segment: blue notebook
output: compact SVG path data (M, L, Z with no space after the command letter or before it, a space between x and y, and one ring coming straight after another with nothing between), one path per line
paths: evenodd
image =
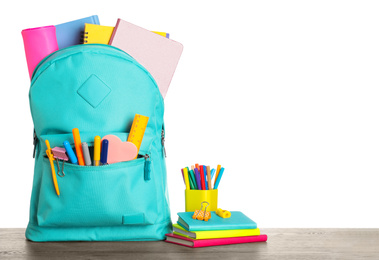
M93 16L88 17L56 25L56 35L59 49L62 49L70 46L79 44L81 43L84 30L85 23L95 24L100 25L99 20L97 15L93 15Z
M184 228L189 231L198 231L217 230L221 230L244 229L253 229L257 228L257 224L241 212L239 211L231 211L231 218L222 218L217 215L213 210L211 213L211 218L207 221L203 221L192 219L193 212L184 212L178 213L179 218L177 223Z

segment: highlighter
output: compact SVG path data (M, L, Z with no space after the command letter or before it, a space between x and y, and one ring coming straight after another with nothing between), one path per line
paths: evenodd
M77 157L76 157L74 152L72 148L71 147L70 143L68 141L64 141L63 143L63 147L64 146L68 156L72 164L76 164L77 166L78 162Z
M94 141L94 166L99 166L100 161L101 147L101 137L99 136L95 136Z
M84 160L83 153L82 149L80 136L78 128L74 128L73 131L72 129L73 135L75 146L76 151L79 164L80 165L84 166L85 164Z
M109 141L106 139L105 138L102 142L101 152L101 156L100 161L102 165L108 164L107 163L108 149Z

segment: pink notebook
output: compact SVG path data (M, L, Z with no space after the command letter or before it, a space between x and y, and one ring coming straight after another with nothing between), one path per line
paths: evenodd
M118 20L110 40L108 44L117 47L125 51L135 59L148 70L155 80L158 86L163 98L165 98L168 89L181 55L183 47L180 43L164 37L145 29L118 18Z
M166 234L166 242L182 245L190 247L201 247L214 246L245 243L258 242L263 242L267 241L267 235L250 236L242 237L219 238L213 239L207 239L197 240L184 237L173 234Z

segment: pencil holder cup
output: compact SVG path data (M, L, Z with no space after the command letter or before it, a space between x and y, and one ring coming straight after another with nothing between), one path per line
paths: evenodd
M207 201L209 204L208 208L207 206L207 211L216 211L217 209L218 195L218 191L217 189L209 190L194 190L186 189L185 192L185 211L188 212L194 212L195 210L199 210L203 201Z

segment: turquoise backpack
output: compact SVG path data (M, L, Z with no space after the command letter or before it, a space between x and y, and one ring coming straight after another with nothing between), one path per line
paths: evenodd
M31 199L29 223L26 232L26 237L33 241L89 241L163 240L166 234L172 231L167 187L164 142L164 102L155 81L148 71L129 55L117 48L111 46L98 44L88 44L69 47L53 53L40 62L34 71L29 94L31 112L35 129L35 166ZM139 114L150 117L139 152L139 156L135 160L100 166L82 166L60 161L59 168L64 171L65 177L57 176L60 196L55 193L51 168L47 157L45 140L49 140L51 147L63 147L63 142L67 140L74 147L72 128L79 128L82 143L86 141L91 148L95 136L116 135L126 142L135 114ZM54 161L55 170L58 171L57 161Z

